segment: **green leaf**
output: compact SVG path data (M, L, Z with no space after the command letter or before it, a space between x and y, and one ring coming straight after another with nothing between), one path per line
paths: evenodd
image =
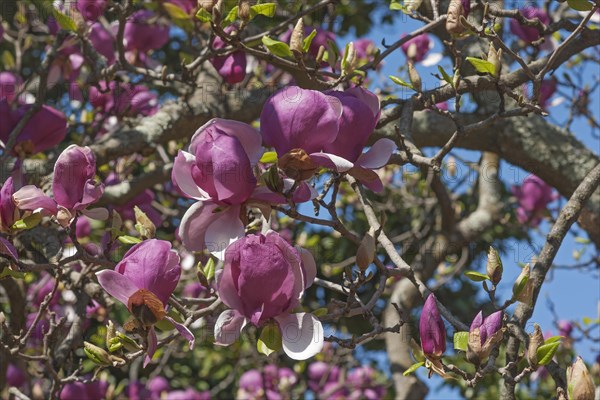
M403 376L407 376L411 374L425 364L425 362L417 362L409 367L408 369L403 372Z
M468 344L469 332L465 331L461 331L459 332L455 332L453 337L454 347L455 350L467 351L468 347Z
M258 15L263 15L270 18L274 17L276 9L276 3L265 3L261 4L258 4L250 7L250 17L251 19L257 16Z
M215 275L215 263L213 258L211 256L204 267L203 272L206 277L206 278L209 282Z
M593 7L593 6L589 1L585 0L567 0L569 7L578 11L590 11Z
M280 57L294 57L289 47L286 43L273 39L267 36L263 36L262 41L263 45L268 49L270 53Z
M264 163L274 163L278 161L277 153L273 151L269 151L271 152L266 152L264 153L259 161L259 162Z
M487 280L489 280L488 274L484 274L476 271L467 271L463 273L466 277L475 282L479 282Z
M13 224L11 228L14 229L20 230L25 229L29 229L33 228L38 225L41 221L42 217L41 213L34 213L22 219L17 221Z
M548 344L560 341L565 338L562 336L554 336L549 338L544 341L544 344Z
M596 324L600 324L600 319L593 319L589 317L586 316L585 318L584 316L582 320L584 325Z
M262 354L268 356L274 352L281 350L282 346L282 339L280 330L278 326L274 323L270 323L263 328L261 332L260 336L257 342L257 350Z
M163 5L163 6L165 10L173 20L181 19L188 20L190 19L190 16L182 9L176 5L172 3L167 3L166 1Z
M452 79L440 65L438 65L438 69L442 76L444 80L445 81L452 86L454 86L453 81Z
M538 349L536 353L538 361L538 365L547 365L552 359L557 350L560 345L560 341L556 342L541 345Z
M587 238L581 237L576 237L575 240L577 243L584 244L589 244L590 242L591 241Z
M328 309L324 307L323 308L319 308L313 311L312 312L313 315L318 318L323 316L327 314L328 313Z
M390 10L403 11L404 9L403 5L397 0L392 0L390 4Z
M55 8L52 8L52 13L58 24L63 30L74 32L77 30L77 26L74 20L72 19Z
M196 14L195 17L202 22L211 22L212 20L212 15L205 9L201 7L200 8ZM236 11L235 15L237 15L237 8Z
M234 23L238 16L238 6L236 5L231 9L223 21L229 23Z
M389 77L395 84L409 88L414 90L414 89L412 85L404 81L400 78L395 76L391 76L391 74Z
M132 236L126 235L122 235L124 236L119 236L118 239L121 243L126 244L133 245L142 242L142 240L138 238Z
M5 267L0 274L0 279L2 279L8 276L10 276L15 279L22 279L25 277L25 273L21 272L15 271L8 267Z
M528 280L529 278L526 276L521 279L521 281L516 282L513 286L513 298L517 298L525 288Z
M15 61L14 57L10 51L6 50L2 52L1 58L2 64L5 70L10 70L14 68L16 64L15 65Z
M314 30L303 40L303 50L304 52L308 52L309 49L313 40L317 33L316 29L312 29Z
M491 62L477 58L471 57L466 57L466 60L470 62L477 71L481 73L487 73L491 75L495 75L495 68L493 64Z

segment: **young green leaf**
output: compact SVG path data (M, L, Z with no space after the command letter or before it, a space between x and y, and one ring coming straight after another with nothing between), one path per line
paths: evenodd
M409 88L414 90L414 89L412 85L404 81L400 78L395 76L391 76L391 74L389 77L395 84Z
M484 281L489 279L488 275L475 271L466 271L464 274L466 277L475 282L479 282Z
M267 36L263 36L262 41L263 45L267 48L269 52L277 56L282 57L294 57L289 47L286 43L273 39Z
M138 238L132 236L126 235L122 235L124 236L119 236L118 239L121 243L126 244L132 245L140 243L142 240Z
M212 19L212 15L205 9L201 7L196 14L195 17L202 22L210 22ZM237 16L237 8L235 15ZM229 16L230 15L226 16L229 17Z
M426 363L424 362L417 362L409 367L408 369L403 372L403 376L407 376L411 374L421 367Z
M266 152L264 153L259 161L259 162L264 163L273 163L277 162L277 153L272 151L268 152Z
M60 11L55 8L52 8L52 13L58 24L63 30L71 31L72 32L76 32L77 30L77 26L74 20Z
M15 222L14 223L11 228L20 230L25 229L31 229L38 225L41 221L42 217L41 213L35 213Z
M454 347L455 350L467 351L468 347L468 344L469 332L463 331L459 331L461 332L455 332L453 337Z
M304 52L308 52L309 49L313 40L317 33L316 29L312 29L314 30L303 40L303 50Z
M274 17L276 8L276 3L265 3L261 4L258 4L250 7L250 17L251 19L257 16L258 15L263 15L270 18Z
M438 64L438 69L442 76L444 80L445 81L452 86L454 86L452 78L448 75L446 71L439 65Z
M552 359L557 350L560 345L560 341L559 341L541 345L536 352L538 361L538 365L547 365Z
M466 57L466 60L470 62L477 71L481 73L487 73L493 76L495 72L495 68L494 64L488 61L477 58L471 57Z
M263 327L259 338L257 342L257 350L262 354L269 356L272 352L278 351L282 349L282 337L279 328L276 324L272 323Z

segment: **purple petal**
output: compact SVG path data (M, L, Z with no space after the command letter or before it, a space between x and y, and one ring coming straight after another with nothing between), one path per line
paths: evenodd
M353 167L353 163L339 156L333 154L325 153L311 153L310 156L311 160L316 164L329 169L334 170L338 172L345 172Z
M435 296L431 293L425 302L420 318L419 327L422 348L425 355L437 357L441 356L444 352L446 348L446 330L438 310Z
M210 200L204 200L193 204L186 212L183 217L179 229L179 234L185 247L189 251L201 251L206 248L205 239L206 231L210 225L221 217L222 211L218 211L220 207L219 205Z
M223 212L219 213L219 219L217 223L212 223L207 227L205 235L205 241L207 249L216 257L221 261L224 257L224 253L227 247L232 243L244 236L245 230L244 225L240 219L240 206L232 206Z
M311 252L299 246L295 246L296 249L301 257L304 280L305 285L305 289L311 286L315 279L317 275L317 270L315 260Z
M146 357L145 357L143 365L144 368L149 364L153 357L157 349L158 340L157 337L156 332L153 326L149 328L147 339L148 345Z
M13 260L17 261L18 259L18 254L16 249L13 245L13 244L3 237L0 236L0 254L2 254L9 255Z
M104 270L96 273L99 283L104 289L109 294L127 306L130 297L140 289L132 280L119 273L112 270Z
M246 321L244 317L236 311L230 309L222 312L219 316L215 324L214 330L215 344L226 346L230 345L238 339L242 330L246 324Z
M56 214L57 210L57 206L54 200L44 194L42 190L33 185L28 185L23 187L13 194L13 200L17 208L27 211L34 211L38 209L42 209L49 214Z
M367 152L363 154L361 154L356 162L356 164L368 169L378 169L386 165L393 153L397 148L396 144L391 139L383 138L375 142Z
M470 332L474 331L474 329L479 328L480 328L483 322L483 316L482 311L480 311L473 320L471 325L470 328Z
M53 185L52 185L54 196L57 204L71 210L78 204L81 203L85 194L87 202L98 195L89 181L93 180L96 172L95 158L89 147L80 147L76 145L69 145L59 156L54 167Z
M322 350L324 341L323 328L321 322L310 313L299 313L297 314L291 314L280 316L275 318L281 330L283 350L289 357L295 360L305 360L317 354Z
M172 181L182 192L191 198L194 198L200 200L208 198L208 194L197 185L193 177L193 168L196 164L196 158L193 154L180 150L174 162L172 173Z
M195 338L191 331L184 325L180 323L179 323L169 316L168 315L164 317L166 319L173 324L178 331L184 338L188 340L189 344L189 350L193 350L195 343Z

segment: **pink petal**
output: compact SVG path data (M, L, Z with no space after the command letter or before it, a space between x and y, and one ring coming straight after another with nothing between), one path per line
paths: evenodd
M148 333L147 339L148 345L146 357L145 357L143 365L144 368L149 364L157 349L157 343L158 341L156 333L154 327L151 327Z
M16 248L6 239L0 236L0 254L4 254L8 255L16 261L18 260L18 254Z
M377 193L383 191L383 184L377 173L372 170L356 166L349 171L349 174L353 176L362 184L366 187L373 191Z
M201 200L209 197L207 193L198 187L193 178L192 171L192 167L196 164L196 159L194 155L180 150L174 162L172 173L172 181L178 186L182 192L191 198L193 198Z
M357 165L369 169L377 169L385 166L393 153L397 148L396 144L391 139L383 138L375 142L368 151L360 156L356 162Z
M322 350L324 341L323 328L321 322L310 313L299 313L297 314L291 314L280 316L275 318L281 330L283 350L289 357L295 360L305 360L317 354Z
M119 273L113 270L104 270L96 273L99 283L104 289L109 294L127 306L130 297L139 289L130 279Z
M13 199L17 207L22 210L34 211L40 208L50 214L56 214L57 208L55 201L49 197L45 195L43 191L34 185L28 185L23 187L13 194Z
M189 348L191 351L194 347L195 343L195 338L191 331L184 325L175 321L174 319L167 315L165 318L166 319L173 324L178 331L184 338L188 340L189 344Z
M345 172L353 167L353 163L343 158L333 154L326 153L320 152L322 153L314 153L310 154L310 158L315 164L340 172Z
M317 275L317 270L315 260L311 252L299 246L295 246L296 249L301 257L305 283L305 289L311 286L315 279Z
M220 212L216 211L220 206L209 200L203 200L193 204L186 212L183 217L179 229L179 234L185 247L189 251L201 251L206 248L205 241L206 230L209 226L220 217Z
M109 215L109 211L106 208L102 207L97 207L99 208L90 209L86 209L82 210L82 213L88 217L95 220L99 220L103 221L108 219Z
M218 214L218 222L210 224L206 229L205 238L206 248L216 257L220 260L223 260L225 249L232 243L244 236L245 231L244 226L239 217L240 211L240 206L232 206L223 212Z
M231 345L233 343L237 340L246 324L246 319L241 314L234 310L229 309L222 312L219 316L215 324L214 330L215 344L225 346Z

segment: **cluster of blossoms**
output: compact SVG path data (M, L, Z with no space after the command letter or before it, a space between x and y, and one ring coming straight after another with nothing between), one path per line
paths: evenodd
M274 365L267 365L261 370L254 369L247 371L241 375L238 384L237 398L247 400L257 400L262 399L277 400L289 397L288 393L298 382L298 377L292 370L286 367L281 368Z
M343 372L338 366L329 364L322 361L312 362L308 367L308 385L311 391L319 398L326 398L331 400L354 399L358 400L361 399L374 400L384 398L386 391L384 386L375 382L375 370L368 366L362 366L351 370L343 377Z
M516 213L518 221L522 224L526 224L534 227L538 226L546 212L548 204L559 198L555 191L540 178L534 175L531 175L524 179L522 185L513 187L512 191L518 202Z

